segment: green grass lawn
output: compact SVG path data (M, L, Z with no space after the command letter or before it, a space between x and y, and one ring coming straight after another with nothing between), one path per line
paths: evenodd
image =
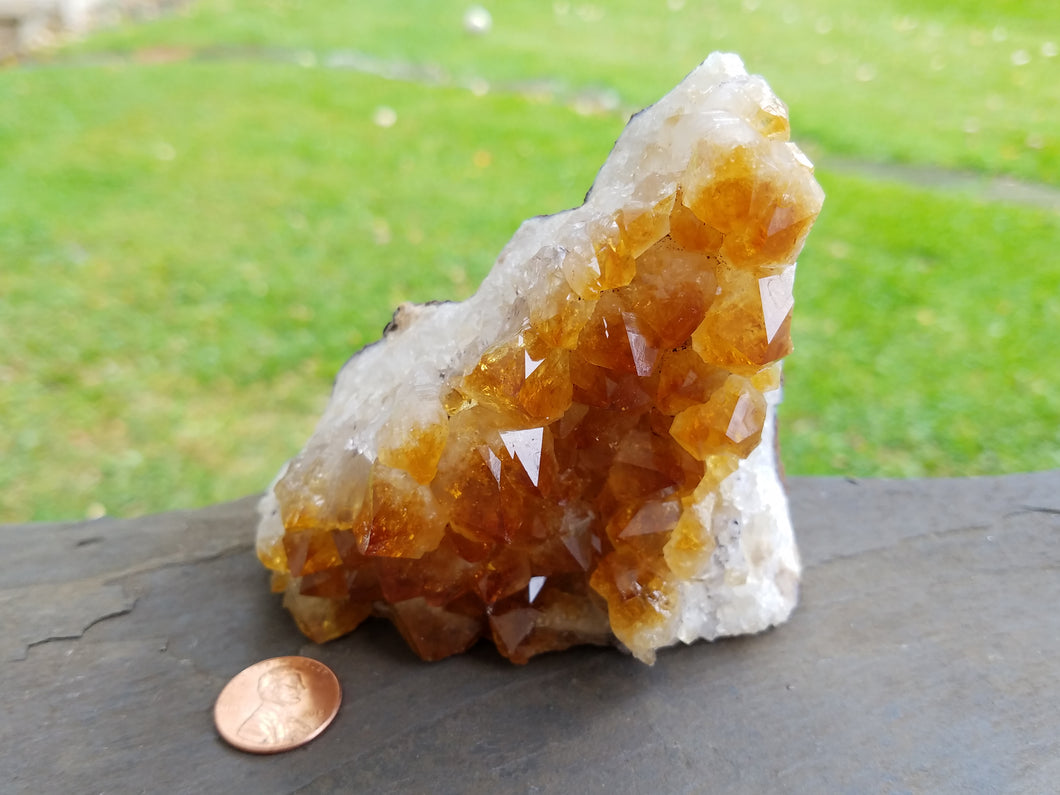
M375 339L398 301L469 296L521 219L578 204L623 124L625 109L653 101L713 49L738 50L791 104L794 135L813 152L829 199L800 262L795 333L782 423L786 467L790 473L901 476L995 473L1060 466L1060 373L1050 354L1060 319L1060 213L985 200L972 193L901 184L829 169L830 156L958 169L1060 184L1060 38L1049 2L995 3L989 16L974 3L872 3L659 3L651 14L644 3L508 3L493 11L493 30L476 38L463 32L461 3L252 2L203 0L178 16L98 34L41 62L0 71L0 521L134 514L230 499L260 490L310 433L338 368L355 349ZM351 50L433 71L427 85L325 67L335 52ZM571 108L586 90L617 95L621 109L586 115ZM491 87L481 96L460 87L474 79ZM392 109L393 126L377 124L379 108Z

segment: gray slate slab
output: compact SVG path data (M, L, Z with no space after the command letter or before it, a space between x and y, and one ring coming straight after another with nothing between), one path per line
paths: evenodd
M806 569L801 605L789 623L765 634L665 651L652 669L610 649L584 648L537 658L524 668L510 665L483 643L467 655L432 664L417 661L389 625L371 621L352 635L321 647L304 641L282 609L252 551L255 497L201 510L135 519L0 527L0 792L334 792L528 793L841 792L1055 792L1060 790L1060 471L1006 477L921 481L862 481L794 477L788 484ZM333 667L344 687L345 701L334 726L308 747L272 758L232 751L214 734L212 703L228 678L259 658L305 653Z

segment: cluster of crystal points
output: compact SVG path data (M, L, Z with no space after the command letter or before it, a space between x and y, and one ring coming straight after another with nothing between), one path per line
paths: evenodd
M305 449L284 468L262 502L257 551L303 632L318 642L349 632L371 614L390 618L415 652L430 661L463 651L485 636L512 662L580 643L618 643L649 664L659 648L676 642L758 631L785 620L796 602L800 567L776 459L773 413L780 396L780 359L791 350L789 330L796 256L824 198L807 159L788 139L787 110L760 77L748 75L735 55L715 53L658 103L631 119L581 207L523 223L476 294L465 302L400 307L381 341L357 353L340 372L330 404Z

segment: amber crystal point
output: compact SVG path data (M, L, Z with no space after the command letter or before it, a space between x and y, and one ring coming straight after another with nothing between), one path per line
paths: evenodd
M809 161L790 140L786 108L761 77L747 75L738 56L714 53L663 99L630 120L581 207L523 223L475 295L462 303L401 306L379 342L360 351L341 370L330 402L306 448L283 468L260 504L257 550L302 631L320 643L349 632L371 614L391 620L415 652L429 661L463 651L483 637L514 662L581 643L615 643L650 664L659 648L677 643L759 631L786 620L797 600L800 565L777 461L775 411L780 399L780 359L790 352L795 260L824 199Z

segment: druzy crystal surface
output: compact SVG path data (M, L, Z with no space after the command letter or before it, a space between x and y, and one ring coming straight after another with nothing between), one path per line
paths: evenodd
M513 662L580 643L616 643L650 664L657 649L675 643L762 630L787 619L797 600L800 566L777 462L774 413L781 391L781 360L792 348L789 331L796 257L824 199L808 160L789 139L787 111L761 77L747 75L738 56L714 53L663 99L630 120L581 207L524 222L474 296L461 303L401 306L379 342L360 351L340 371L330 403L305 449L284 467L261 503L257 550L301 630L322 642L351 631L371 614L390 619L421 658L439 660L488 637Z

